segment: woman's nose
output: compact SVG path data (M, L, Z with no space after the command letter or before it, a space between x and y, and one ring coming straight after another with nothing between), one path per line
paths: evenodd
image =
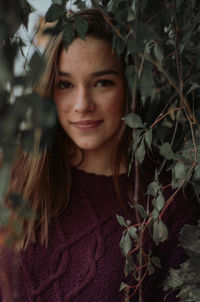
M95 107L95 105L90 89L85 87L81 87L77 89L77 92L75 96L74 105L74 110L81 113L93 111Z

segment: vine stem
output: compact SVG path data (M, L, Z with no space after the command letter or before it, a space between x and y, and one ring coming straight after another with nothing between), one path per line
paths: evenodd
M163 75L167 80L171 86L172 87L174 88L177 93L180 97L182 101L182 107L185 107L188 112L189 115L191 120L197 125L197 122L192 112L187 100L183 95L180 90L175 83L170 77L166 71L164 70L160 64L152 59L151 56L147 55L149 56L145 56L146 60L153 64ZM143 54L138 55L142 58L143 56Z
M190 125L191 132L192 138L194 149L194 159L193 163L188 172L186 175L185 179L183 180L181 184L174 193L167 201L164 208L163 209L159 217L161 219L167 207L170 205L174 198L184 185L186 181L191 175L194 169L198 163L197 160L197 147L194 133L193 124L187 111L185 109L185 113L187 118Z
M139 75L138 73L139 69L139 59L137 55L136 54L134 58L135 68L135 85L133 85L132 102L132 111L136 113L137 97L137 90ZM135 155L135 181L134 186L135 184L134 191L134 196L133 200L135 205L139 205L139 180L140 182L139 175L139 165L137 159ZM135 39L137 42L138 31L139 11L139 1L135 0ZM142 297L142 286L141 286L143 278L142 277L142 270L141 268L138 272L139 284L138 289L139 287L139 301L137 302L142 302L143 298ZM143 261L142 256L143 252L142 247L142 243L139 247L139 267L142 267ZM138 224L140 224L141 223L139 213L140 212L136 211L136 219ZM139 235L140 237L141 231L141 227L138 228Z
M180 29L179 28L177 15L176 4L176 0L174 0L174 14L176 30L175 40L176 44L176 63L178 76L180 89L180 94L181 106L183 107L184 102L183 97L183 82L182 67L182 63L180 51L179 42L179 33Z
M189 122L192 136L192 139L194 147L194 157L195 155L194 160L194 165L196 166L198 164L197 159L197 147L194 133L193 124L189 117L187 112L185 111L186 116Z
M134 205L138 205L139 203L139 167L138 162L136 156L135 157L135 172L134 191L134 195L133 199ZM142 248L142 244L138 246L139 252L139 266L142 267L142 252L143 254ZM136 211L136 216L137 224L140 225L141 225L140 217L138 211ZM142 288L143 287L139 286L139 302L142 302ZM140 282L142 278L142 271L141 268L138 272L138 275ZM141 228L140 227L138 228L139 234L139 238L141 234ZM141 283L140 284L141 286Z
M148 270L146 270L143 276L142 276L135 289L134 292L130 297L131 299L131 296L134 296L138 289L139 288L140 290L141 286L141 285L146 276L148 272ZM139 297L139 302L142 302L142 300L141 301L140 298L140 294ZM142 299L142 297L141 298Z
M177 108L173 108L166 113L162 115L162 116L157 118L154 123L149 127L152 128L159 122L166 117L166 116L175 111L179 111L183 110L179 107Z
M185 178L181 184L176 190L170 197L167 201L160 215L159 214L159 219L161 219L166 210L171 203L174 199L174 198L182 188L184 185L186 181L190 176L194 168L195 168L197 164L198 163L194 162L193 163Z
M105 22L111 26L111 27L121 39L125 41L125 37L120 33L119 29L116 28L113 24L110 17L108 17L108 16L105 12L99 5L97 2L96 6L97 5L96 9L100 11L103 16L105 21L107 21Z

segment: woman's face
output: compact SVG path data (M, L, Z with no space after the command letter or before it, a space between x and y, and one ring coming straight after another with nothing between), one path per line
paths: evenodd
M63 49L59 59L59 77L54 90L54 97L57 107L59 121L64 130L76 145L83 150L88 151L95 151L110 152L113 148L119 130L122 125L121 116L122 118L125 95L125 85L122 64L118 59L117 55L112 52L110 45L102 40L90 37L87 37L85 41L78 38L74 40L67 50Z

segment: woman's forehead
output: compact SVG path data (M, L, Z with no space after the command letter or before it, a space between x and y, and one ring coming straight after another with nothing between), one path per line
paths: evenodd
M97 68L95 69L104 68L114 68L119 71L122 71L122 64L115 53L112 50L110 44L102 40L91 37L86 37L86 39L84 40L78 38L74 40L67 50L62 49L59 60L59 69L69 69L80 68L87 65L88 68Z

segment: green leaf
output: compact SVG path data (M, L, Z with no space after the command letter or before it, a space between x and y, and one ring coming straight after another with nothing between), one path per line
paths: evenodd
M9 198L11 204L14 209L16 209L21 207L25 208L23 207L27 207L28 203L28 201L25 201L21 195L17 193L14 193L10 195Z
M193 176L193 179L198 181L199 179L200 181L200 165L198 164L195 168Z
M128 286L129 285L123 282L121 282L119 291L121 291L127 288Z
M140 164L144 161L145 156L146 152L145 144L144 143L144 139L142 139L140 144L138 148L136 150L136 154L135 154L137 159Z
M162 193L159 193L158 197L154 199L152 203L154 207L159 212L163 209L165 202L165 200Z
M127 20L128 16L128 11L126 7L127 6L127 2L123 1L121 1L121 3L125 3L125 4L123 8L124 9L119 9L115 11L115 20L119 23L121 23L125 21L123 20Z
M76 17L74 21L75 30L77 34L77 36L84 40L85 40L85 35L87 34L88 28L88 23L84 18L79 16L80 17Z
M150 66L148 65L143 69L142 74L139 80L139 88L143 103L144 105L146 101L149 97L152 100L156 98L157 96L157 89L155 83L154 76L152 71L152 67L148 67Z
M153 239L156 244L160 244L158 243L165 241L168 237L168 230L165 224L160 220L156 220L155 222L154 220L153 227Z
M31 5L29 4L27 0L20 0L21 12L22 22L23 24L26 28L28 31L28 22L29 14L35 11Z
M147 267L148 275L151 275L155 273L155 269L151 262L149 260Z
M73 41L75 37L75 34L72 22L69 22L65 25L63 33L63 43L66 50Z
M134 84L134 78L135 72L134 65L128 65L125 69L125 75L128 82L129 89L132 93L133 90ZM130 41L129 44L131 43Z
M124 217L117 215L116 216L118 221L120 225L127 227L127 223L124 218Z
M63 5L56 4L52 4L48 10L45 16L46 23L47 22L53 22L59 19L59 17L63 16L64 14L65 16L65 12L62 6Z
M137 229L136 227L132 226L128 228L128 232L133 239L138 240Z
M147 5L149 1L150 0L144 0L140 2L140 7L139 7L141 14L142 15L143 15L145 10L147 9ZM136 2L134 1L133 0L132 8L134 12L136 11L136 7L134 6L136 6Z
M154 181L150 183L148 187L147 193L148 195L152 195L152 196L156 197L158 193L161 189L162 187L158 182Z
M144 135L145 142L148 148L151 150L152 138L152 129L150 129L146 131Z
M128 40L127 43L127 48L129 53L132 53L134 51L136 44L135 39L134 41L134 36L132 35L130 35ZM130 76L132 76L133 78L134 72L134 65L128 65L127 68L128 68L129 67L130 69ZM127 74L126 76L128 80L129 77L129 73L128 69L127 69ZM125 72L126 74L126 69Z
M126 232L125 236L124 233L120 242L120 246L122 249L124 256L127 256L130 251L131 251L132 245L132 241L128 232Z
M0 204L4 203L4 201L5 193L6 193L10 178L10 168L9 164L4 163L1 167L0 170Z
M133 207L137 210L138 210L142 218L144 219L148 218L148 214L147 213L142 205L136 205L132 206L131 204L131 207Z
M144 129L139 129L141 128L137 129L135 128L133 132L133 143L132 150L135 151L141 140L143 138L142 133L144 133Z
M12 213L12 211L4 206L5 207L0 207L0 224L4 226L6 226L8 223Z
M27 219L32 219L36 217L35 212L34 214L31 210L25 209L20 209L22 210L17 210L17 212L19 216L24 218Z
M169 160L176 159L176 155L173 152L169 143L164 143L164 144L160 146L160 154L164 157Z
M151 257L150 260L153 264L154 266L158 268L162 268L160 258L156 257Z
M181 6L184 2L184 0L177 0L176 2L176 6L177 12L179 10Z
M125 265L124 272L126 277L130 272L133 272L135 268L135 266L132 255L131 254L126 256Z
M157 220L157 219L159 215L159 213L157 209L155 207L154 209L151 213L151 215L153 219L153 220Z
M132 10L129 9L128 12L127 21L129 22L133 22L135 20L135 16Z
M77 6L79 10L83 10L88 9L87 4L86 6L86 1L82 1L78 0L73 3L73 4Z
M33 84L37 83L41 75L44 71L46 66L46 62L43 56L37 51L35 51L31 58L29 62L29 66L31 69L29 74L28 74L30 79Z
M184 162L177 162L174 168L175 179L180 180L184 180L186 176L186 168L184 164L182 163Z
M199 248L200 244L200 235L199 231L196 226L190 225L184 225L181 230L180 233L180 242L186 251L186 252L189 251L194 253L199 256L200 256L200 252Z
M134 113L131 113L129 114L125 117L121 119L124 120L127 125L132 128L143 128L145 127L140 116Z
M154 48L154 54L159 63L161 63L161 62L164 57L163 53L158 43L157 42Z
M123 52L125 47L125 43L122 38L118 36L118 35L114 33L113 35L112 44L112 50L116 52L119 58L121 57L119 56L121 56Z
M179 270L174 269L170 268L169 272L169 276L166 281L165 279L164 286L164 290L166 290L166 291L171 288L175 289L180 287L183 283L183 282L180 277Z
M192 83L191 87L189 89L186 94L188 95L189 94L193 91L200 88L200 87L199 83L195 82L196 83Z
M130 226L132 222L131 220L126 220L127 226Z
M24 130L26 131L22 131L21 136L21 146L23 150L29 153L32 153L35 147L35 131L33 130Z
M55 4L62 5L63 1L61 0L52 0L52 4Z

